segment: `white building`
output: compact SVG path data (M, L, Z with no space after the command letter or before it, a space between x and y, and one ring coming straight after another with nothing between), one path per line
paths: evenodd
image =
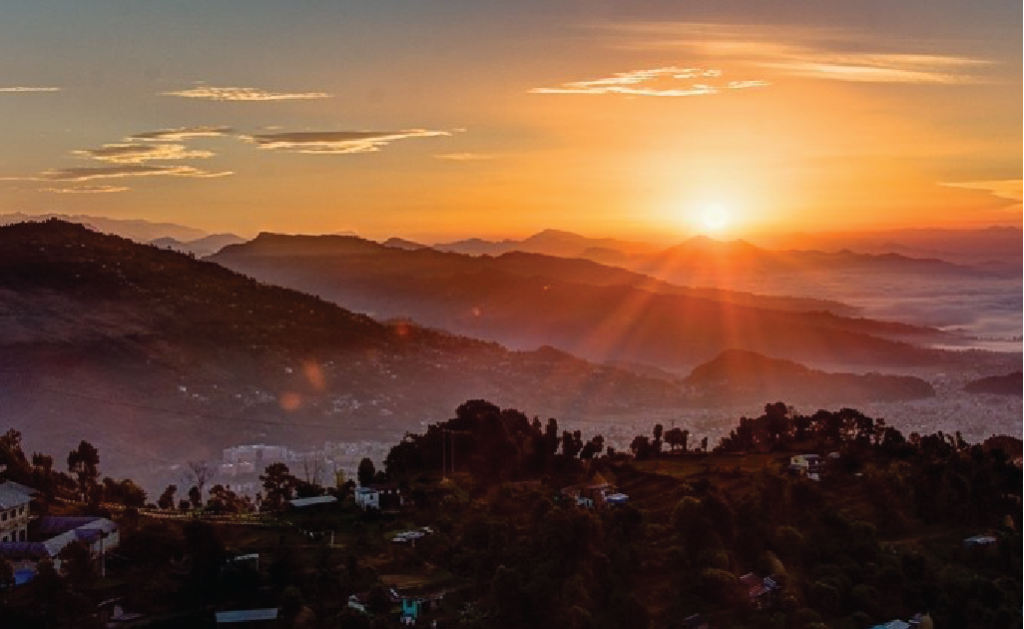
M12 481L6 481L0 484L0 543L7 542L23 542L28 539L29 507L32 495L36 493L33 489Z

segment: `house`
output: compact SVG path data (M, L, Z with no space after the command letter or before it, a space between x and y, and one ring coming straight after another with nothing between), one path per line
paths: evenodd
M777 578L774 575L762 578L758 577L753 573L749 573L740 577L739 582L741 587L745 589L747 593L748 599L755 609L766 609L774 606L776 597L779 587Z
M805 475L812 480L820 480L820 474L824 467L824 461L820 455L811 453L809 454L803 454L793 455L788 466L789 471L793 473Z
M444 596L444 592L425 596L419 596L401 595L401 623L408 625L414 625L422 614L440 609Z
M869 629L910 629L911 625L903 620L896 619L883 624L875 625Z
M0 543L7 542L25 542L28 538L28 528L30 516L30 503L32 498L37 492L33 489L12 481L6 481L0 484Z
M119 545L119 529L116 523L108 519L94 516L68 517L45 516L31 519L28 506L36 490L19 484L8 481L0 484L0 502L3 506L3 512L0 516L0 556L13 564L16 584L27 583L35 574L39 561L47 559L53 562L55 568L61 568L59 554L70 544L76 541L84 545L93 557L102 557L105 553Z
M400 509L404 504L404 499L397 484L391 483L375 484L357 488L354 493L356 505L365 510L374 509L385 511Z

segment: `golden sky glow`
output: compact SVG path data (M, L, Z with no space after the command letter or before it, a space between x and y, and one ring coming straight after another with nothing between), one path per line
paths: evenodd
M6 150L0 160L0 212L95 214L174 222L250 236L260 230L324 233L352 230L369 237L452 238L468 236L520 236L549 227L599 235L672 240L707 230L738 237L759 231L1021 223L1020 3L990 0L973 5L969 23L953 1L890 3L874 0L857 6L825 2L801 7L740 2L731 7L684 2L525 3L515 9L494 2L453 2L435 10L359 3L293 9L276 2L154 3L125 14L115 2L56 2L10 10L0 25L0 127ZM728 208L724 222L706 217L708 207Z

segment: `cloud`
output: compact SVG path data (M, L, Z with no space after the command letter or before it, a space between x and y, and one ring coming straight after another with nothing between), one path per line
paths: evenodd
M53 181L80 182L102 179L111 179L131 177L164 176L198 178L213 178L231 175L231 171L211 172L189 166L153 166L141 164L128 164L108 167L83 167L56 169L45 171L35 177L23 178L6 178L10 180Z
M251 87L226 87L199 86L185 90L166 92L162 94L186 98L216 101L265 101L302 100L331 98L330 94L322 92L273 92Z
M774 72L784 76L852 82L951 85L980 83L976 71L992 64L988 61L954 54L900 50L892 50L893 43L870 32L857 29L664 22L623 24L612 28L618 36L615 47L633 50L656 51L686 51L690 54Z
M1007 180L993 180L962 182L943 183L942 186L985 191L996 197L1015 201L1019 203L1024 202L1024 181L1017 179L1011 179Z
M61 194L92 194L115 193L127 191L130 189L124 186L102 185L87 185L67 188L44 188L40 191Z
M151 161L172 161L190 159L200 159L212 157L214 153L204 150L187 150L185 146L181 144L158 143L156 144L106 144L102 148L89 150L78 150L71 152L75 155L113 164L141 164Z
M129 141L179 142L197 138L221 137L233 133L233 129L226 127L196 126L198 127L183 127L146 132L133 135L128 138Z
M496 159L500 156L492 154L465 152L460 153L447 153L434 155L435 158L444 160L464 162L471 161L486 161Z
M0 93L22 93L45 92L55 92L63 90L59 87L29 86L12 86L8 87L0 87Z
M963 57L892 53L839 53L831 54L812 51L790 53L779 61L764 61L757 64L762 67L778 70L791 76L853 82L922 84L942 84L949 85L975 83L979 80L962 71L968 68L987 65L985 61Z
M339 131L317 132L288 132L245 136L245 139L258 145L259 149L311 154L353 154L375 152L395 141L412 138L451 136L450 132L424 129L412 129L397 131Z
M580 94L597 95L612 94L632 96L677 97L713 94L720 92L721 87L709 83L707 79L715 80L722 76L722 71L717 69L689 68L667 66L659 68L616 73L609 77L591 80L570 82L554 87L545 87L533 88L528 92L538 94ZM768 82L759 80L727 82L724 87L730 89L766 86ZM692 82L699 79L700 83Z

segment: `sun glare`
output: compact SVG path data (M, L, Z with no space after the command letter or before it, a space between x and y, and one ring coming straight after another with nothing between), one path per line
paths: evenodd
M719 204L711 204L703 207L700 211L700 224L706 232L715 233L723 231L730 224L730 212L726 206Z

